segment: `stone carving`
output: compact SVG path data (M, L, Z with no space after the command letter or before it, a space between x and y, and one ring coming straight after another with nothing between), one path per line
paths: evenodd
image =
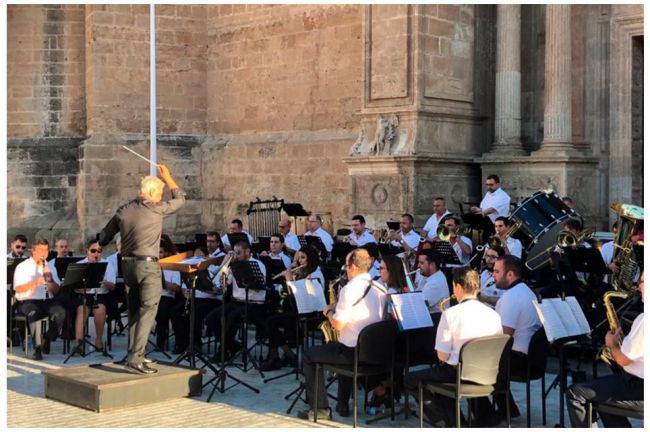
M394 115L388 118L380 116L377 121L377 127L374 138L370 145L369 153L375 155L390 155L391 145L395 136L395 129L399 124L398 117Z
M374 204L378 205L382 204L386 202L388 198L388 192L385 186L380 184L376 184L372 189L371 195L371 199Z
M357 138L357 139L351 149L349 155L352 156L356 156L361 154L362 152L363 143L364 139L364 131L362 127L361 129Z

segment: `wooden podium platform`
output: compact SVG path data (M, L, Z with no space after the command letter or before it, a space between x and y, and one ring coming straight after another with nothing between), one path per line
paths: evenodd
M150 375L137 375L126 370L124 366L113 363L105 363L69 368L65 368L42 372L45 378L45 397L98 412L158 402L176 398L201 395L202 377L201 370L197 370L165 363L156 363L154 367L158 369L158 373Z

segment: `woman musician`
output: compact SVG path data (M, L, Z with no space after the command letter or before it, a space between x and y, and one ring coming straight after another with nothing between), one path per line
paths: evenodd
M271 371L295 364L296 358L289 345L289 341L295 341L295 325L298 315L295 303L292 296L288 296L283 303L281 313L268 317L264 325L265 332L269 340L269 359L260 364L260 371ZM300 248L296 254L296 268L284 271L283 275L286 281L298 280L307 278L318 281L321 287L325 287L325 279L319 266L320 262L317 250L309 245ZM279 358L278 348L282 349L284 355L282 359Z

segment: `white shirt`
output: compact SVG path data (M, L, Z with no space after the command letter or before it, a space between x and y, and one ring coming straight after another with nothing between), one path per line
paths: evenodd
M301 246L297 235L290 231L284 236L285 240L285 246L289 249L294 250L292 251L297 251L299 250Z
M118 266L117 257L119 253L120 252L115 252L104 259L112 265L116 272L116 283L120 283L124 282L123 278L119 277L118 272Z
M626 357L632 361L629 365L623 367L624 370L629 373L642 379L644 378L644 328L643 323L644 319L644 315L642 312L634 321L630 332L623 340L621 347L621 351Z
M208 267L208 274L212 281L212 285L215 290L221 288L221 277L215 277L219 270L221 266L213 264ZM200 290L195 290L195 298L200 299L222 299L223 295L218 295L213 292L208 292ZM219 258L225 255L225 252L218 248L209 253L209 258Z
M402 241L407 244L410 249L416 249L419 245L420 240L420 236L412 228L407 234L404 234L401 229L398 233L399 236ZM391 243L392 246L398 247L402 246L401 242L393 240Z
M221 241L224 246L231 246L228 238L227 234L225 234L221 237ZM247 232L244 230L242 230L241 233L245 233L248 238L249 244L251 244L252 246L253 241L253 237Z
M510 236L506 241L506 246L511 255L515 256L521 259L522 253L522 246L521 241Z
M285 269L288 269L291 265L292 261L290 257L283 252L282 251L277 255L272 254L274 253L270 253L269 252L268 257L275 260L280 260L284 263Z
M425 224L423 230L425 232L428 239L432 239L436 237L436 233L440 222L443 218L451 213L446 209L442 216L438 218L435 213L432 214Z
M442 314L436 333L435 349L440 352L448 353L449 357L445 362L453 366L458 364L460 351L464 344L476 338L503 334L501 318L494 310L474 298L464 300L459 304L446 309Z
M604 262L606 266L612 263L613 258L614 254L614 242L610 241L602 245L600 252Z
M363 328L367 326L383 319L383 315L386 307L386 294L373 287L370 288L366 296L360 301L359 301L370 284L371 278L368 273L362 273L351 280L343 287L339 293L335 311L333 318L338 321L346 323L345 327L341 330L338 340L343 344L349 347L355 347L357 343L359 334Z
M266 291L263 286L259 291L253 290L248 290L248 301L252 303L264 303ZM233 298L234 298L240 301L246 301L246 289L238 287L236 280L231 275L233 287ZM248 261L256 262L258 265L264 277L266 278L266 269L264 264L260 261L252 257Z
M166 283L167 282L175 284L179 286L182 284L181 280L181 276L180 272L171 270L163 270L164 279ZM167 288L163 287L161 294L163 296L173 298L175 297L175 293ZM196 293L198 296L198 289Z
M369 273L372 279L374 280L378 280L379 278L379 270L380 264L378 260L374 260L373 263L372 267L370 268Z
M310 231L305 232L304 236L316 236L320 238L324 245L327 252L331 252L334 243L332 238L330 234L321 227L314 232Z
M307 276L307 279L316 280L320 283L321 287L324 289L326 288L324 275L323 274L319 266L318 268L317 266L316 270Z
M430 312L439 312L439 301L450 295L450 293L446 277L442 271L438 270L433 274L427 277L422 276L417 287L417 291L422 291L424 298L428 303Z
M479 206L483 211L493 207L496 211L488 215L493 224L498 216L502 216L507 217L510 210L510 197L502 188L498 188L495 192L487 192Z
M535 295L525 283L521 282L516 285L505 292L496 303L495 310L501 317L502 325L514 329L512 350L527 354L530 340L536 331L541 327L541 323L534 307L533 302L537 300Z
M106 262L107 266L102 281L107 281L115 284L116 280L117 270L111 263L104 259L103 259L98 262ZM86 290L86 294L106 294L110 291L106 288L100 287L93 287ZM87 257L77 263L88 263L88 259ZM54 265L51 266L54 267Z
M485 296L494 297L501 297L506 291L497 287L494 280L493 275L489 270L484 269L480 276L480 293Z
M471 251L473 247L472 241L467 237L461 236L457 237L457 241L452 245L453 250L455 251L461 264L467 264L471 258ZM470 255L465 255L462 250L458 242L462 241L469 246L470 250Z
M362 234L360 235L355 234L357 233L352 232L349 236L349 237L356 245L360 247L366 244L372 243L376 244L377 242L372 234L365 230L364 230Z
M15 269L13 283L14 288L25 283L33 282L43 275L44 271L41 271L37 262L32 258L20 263ZM26 291L20 292L16 292L15 296L18 301L29 300L45 300L47 286L45 283ZM58 284L61 284L55 267L46 262L45 266L51 271L53 281Z
M13 256L12 252L11 251L7 254L7 258L14 258L12 259L19 258L29 258L29 254L28 256L27 253L26 253L21 256L17 257Z

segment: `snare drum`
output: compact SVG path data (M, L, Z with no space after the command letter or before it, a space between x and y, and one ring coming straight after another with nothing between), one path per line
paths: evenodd
M533 244L537 243L540 238L551 230L558 223L572 217L580 217L577 212L566 205L555 192L540 191L535 193L530 197L523 201L510 216L513 222L521 221L522 225L519 232L522 233L528 243Z

